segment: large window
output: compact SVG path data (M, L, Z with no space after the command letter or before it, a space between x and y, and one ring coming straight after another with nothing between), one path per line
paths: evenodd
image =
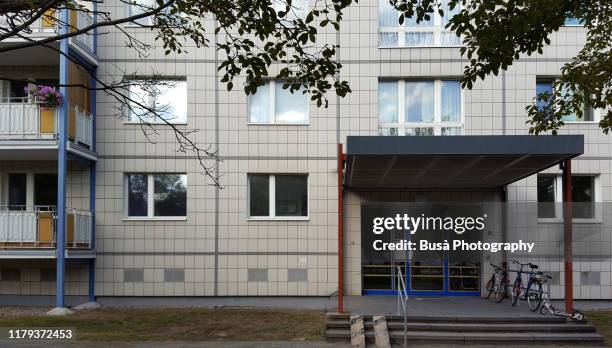
M132 173L126 175L126 187L127 207L126 212L128 217L186 217L187 182L187 178L186 174L152 174Z
M250 218L306 218L308 215L308 176L303 174L296 175L282 174L273 175L267 174L248 174L248 214Z
M162 124L167 122L175 124L182 124L187 122L187 82L183 79L160 79L157 85L150 80L142 79L133 79L134 84L129 87L129 95L131 100L129 104L129 122L141 122L158 123Z
M128 0L128 16L135 16L147 12L151 11L159 6L155 0ZM153 17L149 16L138 19L134 20L134 23L139 25L146 26L152 25Z
M401 80L397 81L379 81L379 135L458 135L462 133L462 94L460 82L455 80L430 80L422 81Z
M283 82L273 80L265 83L263 86L258 87L257 92L249 97L249 123L260 124L308 124L308 97L301 89L292 93L288 89L283 89Z
M460 11L457 6L451 11L446 0L442 0L444 16L440 16L438 12L430 14L430 19L416 23L416 15L411 18L405 18L403 25L399 25L399 14L387 0L379 0L379 47L416 46L454 46L461 45L461 39L453 32L449 31L444 28L450 19Z
M583 113L581 118L575 113L563 116L562 119L565 122L596 122L597 112L591 108L584 106L582 111ZM555 79L549 78L538 78L536 81L536 96L545 93L553 93ZM538 108L542 108L546 106L546 102L537 100L536 104ZM563 94L565 95L572 92L563 89Z
M283 25L288 26L292 26L294 21L300 19L305 20L308 13L308 0L292 0L290 9L286 15L283 20ZM273 0L273 7L277 13L280 12L285 12L287 8L287 0Z
M598 177L594 175L572 175L572 209L573 219L584 220L589 220L598 219L600 214L596 202L600 202L599 193L597 188L598 184ZM538 219L547 219L560 220L563 215L563 194L562 177L558 175L553 175L541 174L537 178Z

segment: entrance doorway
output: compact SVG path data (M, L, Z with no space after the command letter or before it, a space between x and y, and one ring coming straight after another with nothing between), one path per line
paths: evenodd
M393 217L397 214L407 214L411 216L448 216L458 214L474 214L474 207L458 209L444 204L380 203L362 205L362 294L386 294L395 295L398 289L398 266L404 276L409 295L420 296L480 296L481 253L477 251L430 250L400 251L380 251L373 248L374 241L397 242L403 239L414 242L418 246L422 243L442 243L446 241L452 245L454 239L462 239L467 242L480 240L480 233L472 232L459 235L454 232L440 229L432 229L411 234L405 231L390 230L378 235L373 233L372 226L374 217Z

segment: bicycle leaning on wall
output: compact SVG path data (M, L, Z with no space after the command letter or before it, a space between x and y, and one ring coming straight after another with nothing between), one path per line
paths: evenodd
M507 275L507 270L490 262L490 265L495 269L490 279L486 285L487 294L486 299L490 298L491 294L495 292L495 300L498 304L506 297L507 291L508 280Z
M522 263L517 260L511 260L511 262L518 265L519 267L516 271L517 275L512 290L512 305L515 306L519 299L523 300L527 300L529 308L533 312L537 311L542 302L542 295L543 291L542 286L541 272L537 272L538 266L531 263ZM527 287L524 287L522 277L522 273L528 273L528 278ZM529 266L531 271L525 271L523 270L525 266Z

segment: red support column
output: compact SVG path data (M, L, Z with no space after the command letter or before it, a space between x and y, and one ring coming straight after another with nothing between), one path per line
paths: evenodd
M343 194L343 174L344 160L343 145L338 143L337 148L337 180L338 188L337 186L338 194L338 266L338 312L344 312L343 294L344 290L343 277L343 227L344 217Z
M563 175L562 179L563 189L563 211L564 233L564 258L565 292L565 308L566 312L571 313L573 312L573 281L572 248L572 219L573 215L572 210L572 183L571 160L565 160L563 163Z

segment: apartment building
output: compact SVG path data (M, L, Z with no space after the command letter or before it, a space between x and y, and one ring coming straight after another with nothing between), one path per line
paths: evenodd
M514 258L533 263L554 274L553 296L563 298L565 285L561 164L572 162L574 207L573 297L577 299L610 299L612 234L605 202L610 201L611 140L598 129L599 110L588 110L584 119L569 118L559 137L529 137L525 108L539 92L550 89L562 66L576 54L585 42L585 29L568 21L541 55L522 58L506 71L476 83L472 90L462 89L459 82L466 60L459 55L460 39L443 29L450 14L419 24L411 21L399 26L396 13L383 1L365 0L348 8L340 32L324 31L318 41L340 45L341 76L349 81L353 92L344 99L330 95L328 108L317 108L307 96L282 90L282 82L271 79L251 97L238 88L228 92L216 72L222 58L213 45L224 37L213 33L214 21L206 21L210 48L187 47L187 53L166 55L160 47L144 57L126 46L121 33L80 37L57 44L63 54L51 55L39 48L3 55L0 65L3 75L33 78L45 85L74 81L93 86L95 81L73 61L77 60L104 82L119 78L126 72L135 77L161 76L167 82L158 100L169 105L168 116L179 129L196 130L195 140L218 151L219 161L211 160L222 187L212 185L193 153L179 153L172 130L154 118L146 136L138 120L119 113L117 102L102 92L93 93L74 88L59 88L65 102L51 109L33 99L18 82L2 82L0 112L0 295L4 302L30 298L56 298L56 304L63 307L65 299L155 297L162 303L168 297L259 296L336 296L340 286L344 295L395 294L398 265L405 275L412 296L480 296L491 270L488 262L507 263ZM537 243L533 253L448 252L370 253L368 221L372 215L411 211L428 212L441 205L478 205L470 214L488 213L492 221L481 234L463 235L465 239L498 241L520 239ZM100 9L119 16L134 11L121 2L101 2ZM154 32L128 24L123 29L147 43L154 44ZM453 237L441 231L416 237L439 241ZM56 29L53 23L41 23L40 36ZM306 1L294 1L295 6L308 6ZM138 97L140 92L136 87L129 94Z

